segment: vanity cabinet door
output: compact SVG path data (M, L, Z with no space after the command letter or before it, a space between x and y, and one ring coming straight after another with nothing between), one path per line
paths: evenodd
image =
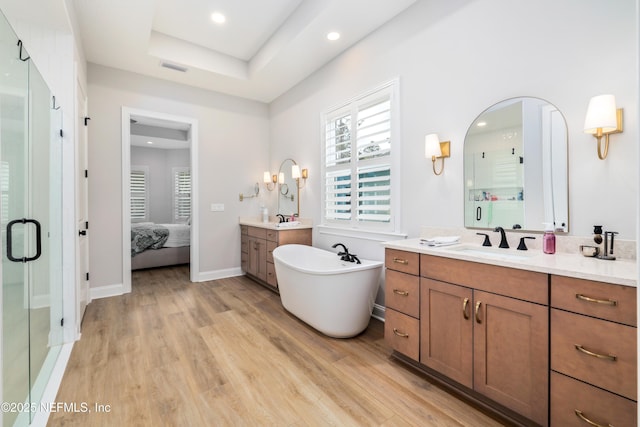
M420 304L421 339L420 362L467 387L473 388L473 312L472 289L429 279L421 278L420 287L421 291Z
M481 291L474 291L474 389L495 401L542 425L548 425L549 359L548 330L549 326L548 307L528 302Z
M266 282L267 276L266 265L267 251L266 240L259 238L249 237L248 242L248 260L246 272Z

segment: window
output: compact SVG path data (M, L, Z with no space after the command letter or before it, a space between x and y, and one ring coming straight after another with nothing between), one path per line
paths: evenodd
M148 166L133 166L132 164L130 175L130 200L131 222L139 222L148 221L149 216L148 189Z
M173 202L174 222L188 222L191 215L191 181L190 168L186 167L174 167L173 171L174 191Z
M395 165L399 150L399 141L395 138L397 123L397 98L395 94L397 90L397 82L395 80L324 114L323 177L323 224L353 229L379 231L396 231L395 211L399 200L398 190L399 182Z

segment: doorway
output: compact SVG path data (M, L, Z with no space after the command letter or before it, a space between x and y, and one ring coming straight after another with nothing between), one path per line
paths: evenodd
M180 205L179 197L174 191L172 195L172 213L171 222L189 222L189 246L188 250L190 263L189 275L192 282L198 281L199 264L198 219L198 180L197 165L198 137L198 121L193 118L123 107L122 112L122 189L123 201L122 205L123 241L123 293L131 292L132 245L131 232L132 223L140 222L151 223L154 215L150 200L143 200L134 193L132 206L132 146L164 146L164 150L179 149L175 145L170 149L171 144L178 144L182 143L184 148L188 145L189 172L190 176L190 204L188 208L189 217L182 216L181 210L186 208L184 204ZM176 176L176 182L180 181L180 168L172 168ZM147 210L141 209L137 202L147 203ZM167 138L172 134L175 138ZM132 221L132 214L136 217ZM179 134L185 137L175 136Z

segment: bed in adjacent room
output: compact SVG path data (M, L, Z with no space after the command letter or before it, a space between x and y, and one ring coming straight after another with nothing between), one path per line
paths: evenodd
M158 267L190 263L190 224L157 224L145 222L146 223L133 223L131 229L131 270Z

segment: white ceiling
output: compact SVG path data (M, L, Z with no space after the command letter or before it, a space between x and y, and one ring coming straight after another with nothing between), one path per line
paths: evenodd
M89 62L211 90L265 102L271 101L295 85L355 43L379 27L417 0L108 0L73 0L78 19L84 51ZM222 25L214 24L209 16L216 11L224 14L228 20ZM159 66L163 62L188 68L184 73ZM334 42L327 41L326 34L331 31L339 31L342 37Z

